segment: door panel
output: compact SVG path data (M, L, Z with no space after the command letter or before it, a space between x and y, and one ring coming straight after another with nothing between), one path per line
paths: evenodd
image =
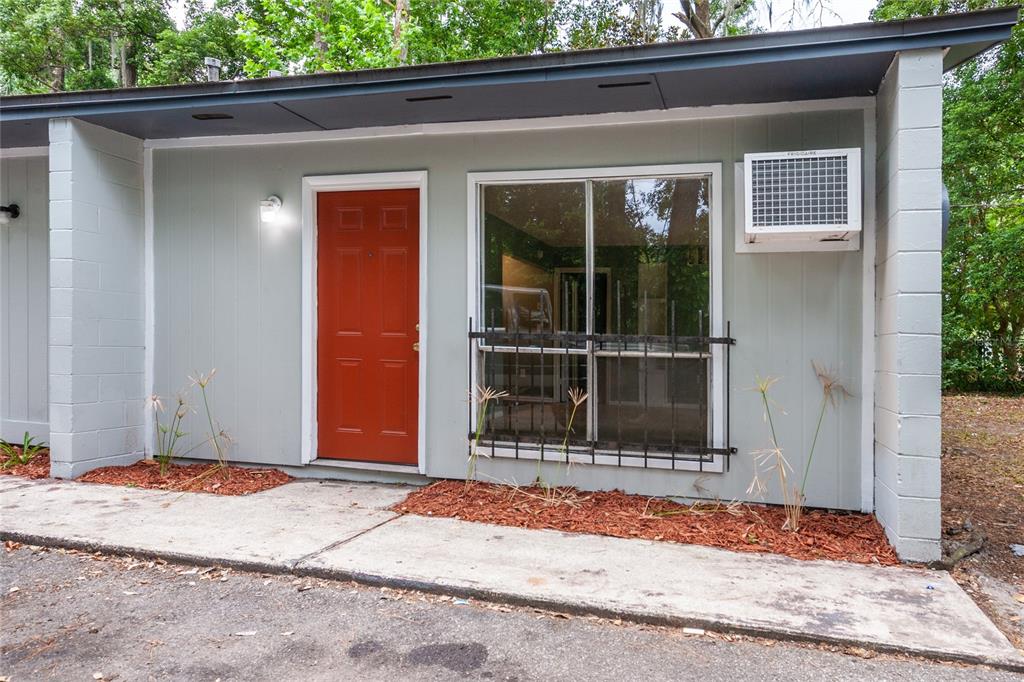
M419 190L413 189L318 193L317 197L318 283L318 375L317 379L318 457L413 465L417 463L418 365L417 330L419 302Z

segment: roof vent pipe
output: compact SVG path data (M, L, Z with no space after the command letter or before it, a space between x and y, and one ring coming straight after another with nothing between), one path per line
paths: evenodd
M207 71L207 80L211 82L218 81L220 77L221 64L221 60L211 57L205 57L204 61Z

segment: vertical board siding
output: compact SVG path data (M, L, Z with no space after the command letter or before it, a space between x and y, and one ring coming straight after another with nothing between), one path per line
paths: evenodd
M18 203L22 215L0 228L0 356L0 437L19 440L27 429L40 439L48 439L48 338L49 262L48 173L47 157L40 157L0 160L0 204Z
M751 390L758 376L779 377L772 394L786 414L778 416L780 440L795 469L802 473L822 395L810 359L835 368L850 386L860 377L861 252L736 254L734 248L734 165L747 152L863 145L863 112L859 110L566 130L347 141L238 148L159 150L154 151L157 284L157 389L171 392L193 369L219 368L213 391L215 413L235 439L234 457L250 462L300 464L300 412L301 180L302 176L428 169L428 328L426 408L427 474L455 478L465 476L466 379L466 172L707 162L722 162L724 313L738 341L732 352L732 442L739 450L728 473L703 475L699 485L724 499L742 499L753 474L752 452L768 445L758 393ZM860 395L827 416L808 482L808 504L847 508L860 506ZM590 488L617 488L650 494L696 496L697 473L581 466L573 469L572 483ZM480 471L500 480L529 480L535 473L534 464L487 459ZM284 201L278 224L260 226L257 203L273 193ZM776 485L768 501L780 498Z

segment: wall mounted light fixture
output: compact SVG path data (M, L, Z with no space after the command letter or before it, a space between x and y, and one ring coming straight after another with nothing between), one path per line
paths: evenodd
M0 206L0 224L6 224L11 220L18 218L20 215L20 207L15 203L4 206Z
M265 199L260 201L260 217L262 222L272 222L276 221L279 212L282 205L282 201L277 195L272 195Z

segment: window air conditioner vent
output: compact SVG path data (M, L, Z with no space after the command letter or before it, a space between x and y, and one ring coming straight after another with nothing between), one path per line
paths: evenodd
M745 154L745 240L749 243L758 241L792 239L823 241L846 240L850 234L861 230L861 192L860 149L843 149Z

